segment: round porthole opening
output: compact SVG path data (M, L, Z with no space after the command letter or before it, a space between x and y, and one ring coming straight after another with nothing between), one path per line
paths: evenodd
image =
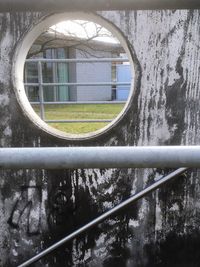
M16 54L15 69L15 77L17 97L26 115L38 126L49 133L67 139L87 139L99 135L108 130L116 124L127 109L133 90L132 86L134 78L133 62L131 60L130 53L124 39L115 27L100 17L96 15L67 13L52 16L47 18L35 26L25 37Z

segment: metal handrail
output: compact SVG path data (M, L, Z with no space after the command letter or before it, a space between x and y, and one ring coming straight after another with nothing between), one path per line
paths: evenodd
M200 167L200 146L136 146L138 147L130 146L122 147L118 146L112 147L55 147L47 148L49 147L19 148L0 148L0 169L77 169L108 168L177 168L177 166L182 167Z
M30 1L24 0L0 0L0 8L1 12L18 11L43 11L48 12L48 11L52 12L77 11L87 11L87 12L103 10L131 10L168 9L194 9L200 8L200 0L175 0L177 1L171 0L133 0L113 0L115 1L107 0L100 0L96 1L92 0L59 0L55 1L49 0L34 0Z
M75 231L59 241L43 251L30 259L27 261L19 265L18 267L26 267L33 263L34 263L64 244L69 241L86 231L100 223L112 215L134 202L140 199L145 196L149 193L155 190L166 183L167 182L185 172L188 168L180 168L175 171L169 174L163 178L161 178L155 182L151 185L127 199L117 206L101 215L84 226Z

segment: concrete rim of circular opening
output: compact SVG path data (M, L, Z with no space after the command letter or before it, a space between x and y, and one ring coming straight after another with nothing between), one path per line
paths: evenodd
M79 134L73 134L64 132L56 129L50 126L45 122L36 114L31 105L27 97L25 92L23 74L24 76L24 64L29 50L32 45L37 38L45 31L51 26L56 24L62 21L69 20L85 20L94 22L99 24L104 27L112 33L117 38L124 49L128 57L131 67L131 72L134 73L134 63L132 59L130 50L125 39L117 28L111 23L102 17L98 15L92 13L76 12L69 13L55 14L46 17L41 21L30 29L28 33L24 36L23 40L19 43L16 49L13 64L12 78L17 99L22 109L24 114L38 127L42 130L53 136L64 139L69 140L85 140L94 138L99 136L107 132L115 126L120 121L123 116L128 110L131 98L132 98L134 89L133 86L133 81L131 81L131 84L129 96L122 110L113 121L104 127L96 131L87 133Z

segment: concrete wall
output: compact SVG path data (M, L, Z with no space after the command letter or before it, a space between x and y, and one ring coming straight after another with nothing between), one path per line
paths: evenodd
M17 44L28 30L46 15L38 13L8 13L0 15L1 28L0 43L0 147L74 146L147 145L194 145L200 143L199 82L200 57L199 53L200 39L200 11L186 11L181 11L105 12L101 14L119 28L129 45L136 68L135 93L131 100L129 109L118 125L100 136L86 141L69 141L52 136L31 123L17 102L11 75L14 52ZM11 267L17 265L103 212L154 181L159 176L167 173L171 170L150 169L122 170L95 169L97 170L64 170L60 171L34 170L0 170L0 231L1 267ZM200 239L199 221L200 217L200 190L199 171L193 169L173 182L151 194L122 212L106 221L91 231L58 250L33 266L47 266L52 267L69 266L99 266L106 267L127 266L198 266L200 261L199 251Z

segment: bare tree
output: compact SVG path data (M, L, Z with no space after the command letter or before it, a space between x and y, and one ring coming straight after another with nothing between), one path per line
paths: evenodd
M78 36L80 34L72 29L63 27L61 32L59 25L55 25L39 36L33 45L28 54L27 58L30 58L36 55L49 49L56 48L76 48L82 53L84 57L99 57L97 52L102 51L119 53L124 51L122 47L119 43L117 39L105 28L98 24L87 21L74 20L73 23L79 27L82 32L82 36ZM102 38L107 39L111 40L112 39L116 41L109 45L108 43L99 41Z

